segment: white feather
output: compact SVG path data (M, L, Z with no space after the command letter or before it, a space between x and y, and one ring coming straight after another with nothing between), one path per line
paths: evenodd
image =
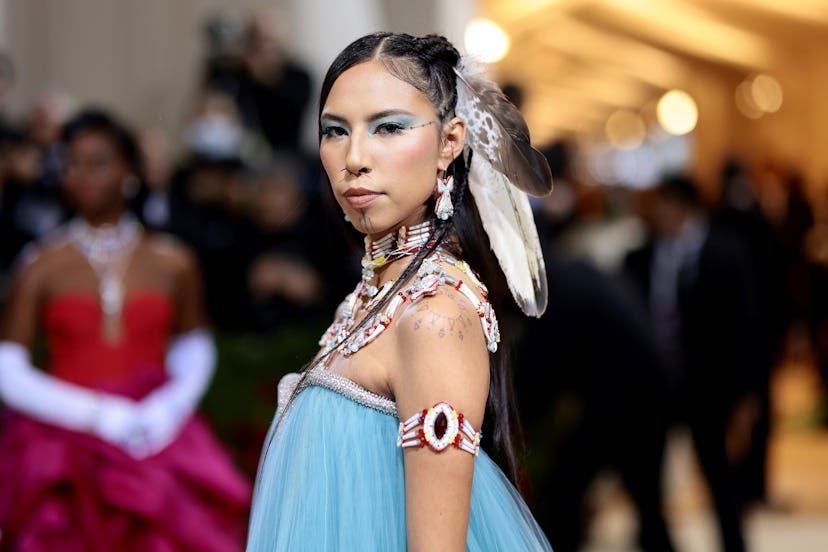
M473 196L493 251L503 271L514 299L525 314L540 317L544 311L547 303L547 286L544 263L531 209L526 192L536 195L546 195L552 188L551 174L545 157L532 147L525 121L517 108L507 100L498 87L476 70L474 66L465 63L457 69L457 101L455 112L466 124L466 146L474 152L469 169L469 189Z
M508 179L481 156L473 156L469 173L469 189L473 196L492 248L506 277L511 292L517 304L526 315L539 317L543 314L547 303L547 284L543 259L539 240L527 194L513 186Z

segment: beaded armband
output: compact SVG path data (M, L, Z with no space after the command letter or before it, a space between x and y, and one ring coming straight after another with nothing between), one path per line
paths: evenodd
M464 415L456 410L446 402L439 402L429 409L425 409L415 414L405 421L399 424L397 446L401 448L428 446L436 452L441 452L451 446L465 451L475 456L479 453L481 435L479 431L475 431Z

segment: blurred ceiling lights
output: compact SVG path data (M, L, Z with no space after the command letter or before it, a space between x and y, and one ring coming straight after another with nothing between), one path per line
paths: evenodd
M759 35L717 20L713 14L682 0L659 1L655 0L603 0L599 18L629 27L635 27L642 35L666 46L701 57L729 64L753 68L764 66L773 60L774 54L770 44Z
M700 71L721 76L721 83L732 82L734 89L741 80L733 100L744 115L754 119L781 109L786 81L780 82L765 73L775 73L794 52L809 49L814 42L824 44L828 38L828 0L479 0L486 15L501 25L512 45L496 67L498 80L521 83L526 89L525 113L535 140L542 142L573 133L593 139L606 139L611 128L630 117L623 115L610 125L609 118L620 110L633 114L671 89L695 90L694 80ZM662 109L658 114L673 121L677 108ZM477 39L488 46L497 40L490 38ZM693 109L683 104L687 122ZM471 29L467 33L467 49L471 51ZM645 125L655 124L654 117L645 117ZM677 132L683 125L668 127Z

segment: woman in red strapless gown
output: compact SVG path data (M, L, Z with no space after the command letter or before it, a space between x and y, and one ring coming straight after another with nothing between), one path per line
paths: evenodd
M127 132L102 113L84 113L70 123L65 132L68 157L65 185L80 217L33 252L13 285L0 336L0 396L6 408L0 419L0 551L236 551L242 548L251 488L195 410L212 374L213 350L205 330L199 276L188 251L168 239L145 235L126 213L121 184L138 170L137 155ZM48 372L41 372L28 365L28 353L40 328L45 334L49 355ZM127 250L102 258L94 252L113 243Z

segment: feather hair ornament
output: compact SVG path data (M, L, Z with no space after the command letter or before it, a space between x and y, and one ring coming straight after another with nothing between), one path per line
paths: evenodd
M505 275L510 290L517 304L525 314L539 318L547 307L547 284L543 257L527 193L536 196L548 195L552 187L551 172L544 156L530 145L528 128L520 112L503 94L497 86L479 73L470 71L464 62L454 71L457 75L457 101L455 113L466 125L466 146L474 152L468 176L469 186L493 251Z

